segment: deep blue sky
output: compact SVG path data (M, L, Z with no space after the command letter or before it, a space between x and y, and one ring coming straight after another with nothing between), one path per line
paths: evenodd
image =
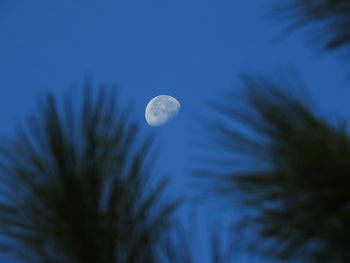
M157 134L158 142L162 149L159 170L170 173L174 178L176 191L187 192L187 170L190 166L192 153L199 150L191 146L191 138L203 135L194 133L189 127L196 122L192 113L206 116L208 111L205 101L226 89L233 88L240 72L261 72L271 74L282 66L292 65L298 70L309 86L314 99L330 117L335 113L349 119L347 105L350 92L344 83L347 65L336 55L320 55L307 41L306 34L296 33L276 44L272 41L284 27L270 20L266 14L275 1L261 0L117 0L59 0L0 0L0 135L10 135L14 125L22 121L35 107L38 98L48 90L59 94L74 86L80 86L88 74L95 84L119 84L123 101L133 103L134 115L144 131L151 130ZM156 129L148 127L144 121L144 107L150 98L162 94L175 96L183 106L180 115L169 125Z

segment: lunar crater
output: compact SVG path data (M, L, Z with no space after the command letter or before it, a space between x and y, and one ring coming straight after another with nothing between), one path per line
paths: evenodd
M145 116L147 123L151 126L160 126L165 124L175 117L179 111L181 106L179 102L174 98L170 96L166 95L160 95L154 98L147 104L145 112Z

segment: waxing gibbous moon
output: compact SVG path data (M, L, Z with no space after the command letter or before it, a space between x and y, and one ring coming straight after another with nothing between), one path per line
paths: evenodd
M181 106L179 102L174 98L170 96L166 95L160 95L150 100L146 107L145 111L145 115L146 121L150 126L160 126L165 124L175 117L179 111Z

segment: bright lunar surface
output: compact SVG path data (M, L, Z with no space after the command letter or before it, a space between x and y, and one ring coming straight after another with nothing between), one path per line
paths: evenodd
M145 116L147 123L151 126L160 126L165 124L176 116L180 109L180 103L174 98L170 96L166 95L160 95L154 98L147 104L145 112Z

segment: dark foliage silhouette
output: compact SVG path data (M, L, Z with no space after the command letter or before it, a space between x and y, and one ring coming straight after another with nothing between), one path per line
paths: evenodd
M196 174L209 177L216 186L216 193L232 205L232 200L237 200L244 210L244 216L239 226L249 231L251 235L248 247L270 258L286 260L302 260L302 262L350 262L350 228L348 224L350 217L350 193L348 189L350 184L350 139L343 124L332 124L314 111L311 102L300 87L301 82L282 78L277 80L261 77L244 76L243 81L244 87L243 96L237 97L236 93L226 94L224 102L214 103L214 109L222 118L209 124L211 135L221 153L228 158L226 165L222 164L213 171L209 168L197 169Z
M23 129L18 129L13 139L2 145L0 161L1 192L0 197L0 250L26 262L44 262L111 263L115 262L130 263L162 262L157 257L157 252L170 225L173 212L178 202L166 202L163 196L166 180L155 182L152 176L151 138L140 138L137 126L129 121L126 112L120 111L116 104L116 95L113 89L102 88L95 96L88 84L80 97L68 96L60 102L52 95L48 95L39 113L33 117Z
M218 232L218 226L212 225L209 231L205 234L201 233L202 237L204 236L204 240L201 241L205 244L206 250L202 251L198 245L199 237L198 233L193 234L193 230L198 222L191 221L190 227L184 227L185 224L177 223L172 230L167 241L163 243L163 248L162 252L169 263L189 263L204 262L202 261L213 263L236 263L241 262L239 255L238 246L231 248L228 244L224 242L222 229Z
M350 43L350 0L289 0L278 4L280 5L276 9L274 15L291 21L290 29L292 29L309 26L318 34L316 39L318 43L321 43L323 50L341 50L345 51L347 56L350 56L350 51L349 47Z

